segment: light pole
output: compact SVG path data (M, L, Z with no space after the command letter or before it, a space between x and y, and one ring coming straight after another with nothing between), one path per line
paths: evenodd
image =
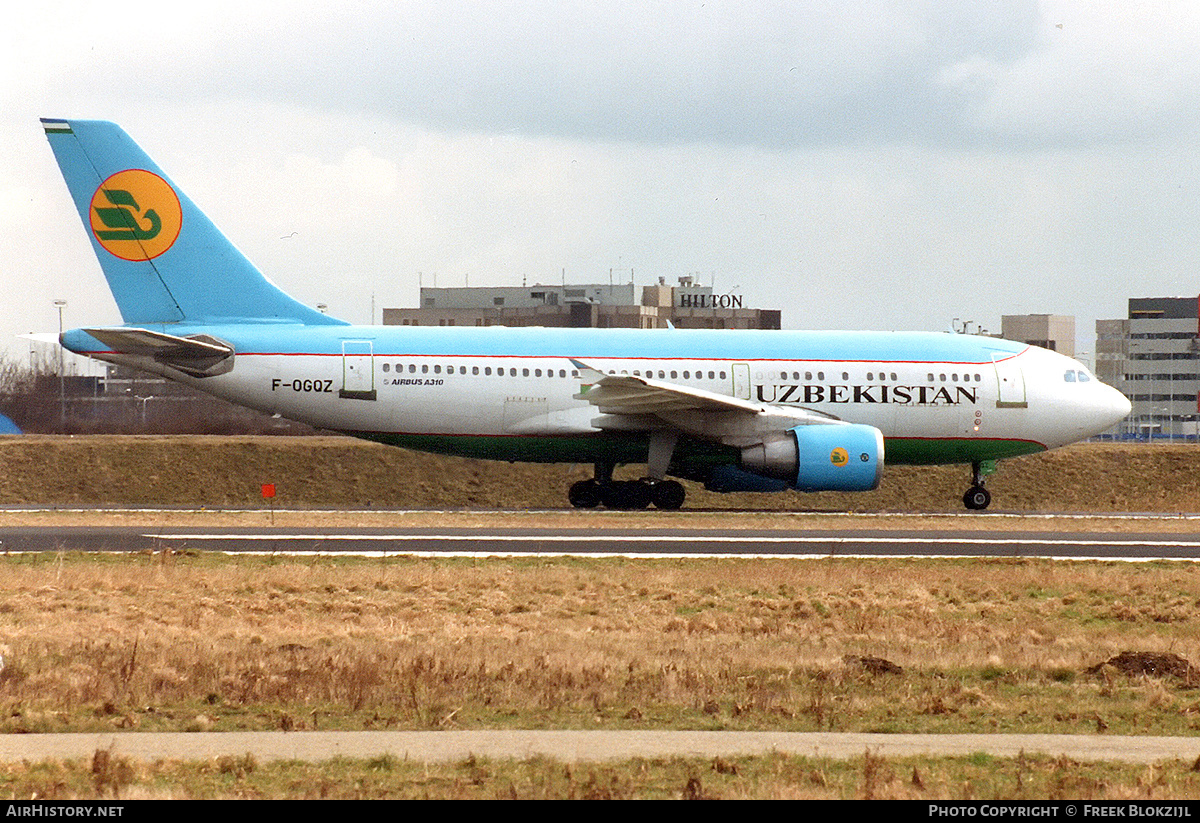
M147 426L147 413L146 409L148 401L154 399L154 395L144 396L135 395L135 400L141 403L141 426L144 433L148 433Z
M1160 432L1165 425L1168 436L1168 441L1173 443L1173 430L1171 414L1171 408L1167 406L1165 407L1155 407L1155 411L1163 413L1160 416ZM1165 419L1167 423L1161 423Z
M67 305L67 301L63 299L56 299L52 302L58 312L59 339L58 352L58 370L60 394L60 433L65 433L65 390L63 348L61 342L61 337L63 333L63 310Z

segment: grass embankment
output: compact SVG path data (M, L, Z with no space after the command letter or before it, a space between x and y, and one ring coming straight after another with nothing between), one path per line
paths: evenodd
M275 483L279 507L388 508L565 508L568 484L591 474L588 466L510 464L429 455L338 437L95 436L77 437L19 436L0 438L0 505L101 505L239 507L262 506L261 484ZM1200 512L1200 448L1194 445L1084 444L1056 451L1005 461L989 482L994 509L1008 511L1129 512ZM865 493L715 494L688 482L688 509L810 510L815 511L962 511L961 496L970 482L967 466L888 466L880 489ZM623 475L637 476L641 466L623 468Z

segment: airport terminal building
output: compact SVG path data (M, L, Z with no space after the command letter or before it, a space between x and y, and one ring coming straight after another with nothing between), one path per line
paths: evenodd
M781 310L745 308L741 294L715 293L712 287L697 284L693 277L680 277L676 286L667 285L664 277L655 285L640 288L632 284L538 285L515 287L421 288L419 308L383 308L383 325L458 326L525 326L599 328L636 328L773 329L780 329Z

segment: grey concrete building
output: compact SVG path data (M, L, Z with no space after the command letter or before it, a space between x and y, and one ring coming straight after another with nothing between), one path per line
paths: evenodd
M1200 302L1197 297L1129 298L1126 320L1097 320L1097 376L1114 386L1129 397L1133 405L1132 413L1122 426L1124 433L1153 437L1196 437L1200 430Z
M1046 314L1030 314L1028 315L1003 315L1001 319L1001 337L1005 339L1019 341L1051 350L1075 358L1075 317Z

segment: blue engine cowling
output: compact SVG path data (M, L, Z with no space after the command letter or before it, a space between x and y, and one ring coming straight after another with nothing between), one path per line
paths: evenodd
M881 430L868 425L831 423L798 426L770 437L763 442L741 450L741 469L755 474L786 481L790 487L802 491L868 491L878 487L884 463L884 442Z

